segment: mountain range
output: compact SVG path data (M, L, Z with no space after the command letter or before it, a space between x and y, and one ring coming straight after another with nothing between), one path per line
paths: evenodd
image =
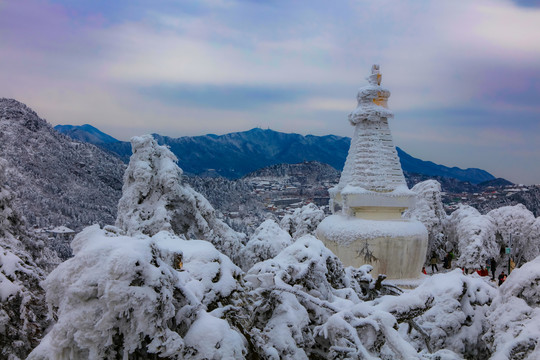
M255 128L248 131L217 135L211 134L200 136L174 138L153 133L154 138L162 145L167 145L178 158L180 166L186 173L203 176L215 175L235 179L265 167L282 163L291 164L307 161L316 161L328 164L338 170L342 171L350 144L350 138L332 135L320 136L292 134L266 129ZM484 170L473 168L463 169L436 164L416 158L397 148L404 172L433 176L439 176L476 184L496 179L493 175ZM75 126L71 125L57 125L55 129L77 140L92 143L115 154L125 162L129 160L131 149L129 142L119 141L90 125Z
M29 225L39 227L65 225L76 230L94 223L113 224L116 217L116 206L121 194L125 164L131 153L131 143L119 141L91 126L57 126L65 135L56 130L27 106L15 100L0 98L0 161L6 169L6 185L15 192L14 206L24 215ZM280 133L272 130L253 129L249 131L218 136L208 135L175 139L154 134L160 143L168 145L177 155L186 174L198 174L202 176L187 176L185 180L210 199L219 211L235 212L240 206L255 217L265 205L253 193L249 177L294 177L299 182L320 183L323 178L337 179L346 157L350 139L331 135L322 137ZM398 149L409 185L434 177L442 184L443 190L453 193L478 192L487 186L503 186L509 183L482 170L451 168L417 159ZM521 200L534 211L538 206L538 193L530 191L524 199L504 198L513 204ZM321 163L310 163L313 159Z

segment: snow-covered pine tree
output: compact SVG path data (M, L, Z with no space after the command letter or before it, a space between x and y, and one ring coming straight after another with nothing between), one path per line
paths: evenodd
M151 236L163 230L170 231L187 239L201 239L210 241L222 252L235 261L242 246L243 234L237 233L216 217L214 209L204 197L182 182L182 170L178 167L175 155L166 147L158 145L151 135L135 137L131 140L133 154L124 176L124 184L122 190L122 196L118 205L118 214L116 225L126 231L127 235L144 234Z

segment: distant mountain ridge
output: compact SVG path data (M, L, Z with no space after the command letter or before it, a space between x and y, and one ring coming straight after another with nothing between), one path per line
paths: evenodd
M350 138L332 135L320 136L283 133L267 129L254 128L248 131L219 135L210 134L201 136L173 138L156 134L152 134L160 144L169 146L172 152L178 157L180 167L188 173L198 175L210 172L231 179L239 178L262 168L282 163L292 164L308 161L316 161L328 164L341 171L350 147ZM433 176L448 177L475 184L496 179L493 175L484 170L475 168L463 169L441 165L415 158L397 147L403 170L407 172ZM77 140L90 142L116 154L126 163L131 153L130 143L121 141L105 142L97 139L107 138L107 135L92 127L92 136L86 135L83 127L59 125L54 128Z
M120 141L109 135L102 132L96 128L88 124L79 126L69 125L58 125L54 127L57 131L77 140L94 144L113 143L119 142Z

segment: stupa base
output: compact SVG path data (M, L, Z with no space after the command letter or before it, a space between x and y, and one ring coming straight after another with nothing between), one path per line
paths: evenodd
M428 236L426 228L420 222L412 220L369 220L339 215L331 215L322 221L317 230L317 236L342 262L346 266L358 267L365 264L373 266L372 274L375 279L378 274L385 274L388 279L418 279L421 275L421 270L426 258Z

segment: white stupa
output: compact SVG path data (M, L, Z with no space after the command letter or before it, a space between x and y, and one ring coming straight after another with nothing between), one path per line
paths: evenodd
M369 85L361 88L357 94L358 106L349 116L349 121L355 128L346 162L338 185L330 190L330 205L333 214L322 221L317 230L317 236L341 259L345 266L357 267L367 263L373 266L372 275L385 274L391 279L409 279L418 277L425 259L427 248L427 229L418 221L402 219L401 213L414 203L415 194L407 187L388 124L388 119L393 117L393 113L387 108L387 100L391 94L388 90L381 87L381 76L378 65L373 65L371 75L367 78Z

